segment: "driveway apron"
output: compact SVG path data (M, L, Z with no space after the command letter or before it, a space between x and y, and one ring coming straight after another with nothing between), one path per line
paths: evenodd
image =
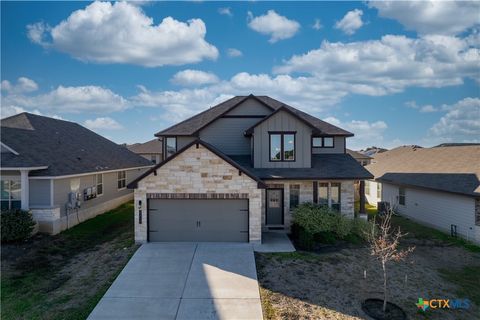
M253 249L250 244L223 243L146 243L139 248L90 315L88 319L92 320L107 319L193 319L197 320L208 319L262 319L262 314Z

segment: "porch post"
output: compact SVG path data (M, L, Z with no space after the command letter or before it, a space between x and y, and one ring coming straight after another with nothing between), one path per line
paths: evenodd
M29 182L28 175L29 171L27 170L22 170L20 171L21 177L21 209L24 210L29 210Z
M359 213L361 214L365 214L365 181L363 180L360 181L359 192L360 204Z

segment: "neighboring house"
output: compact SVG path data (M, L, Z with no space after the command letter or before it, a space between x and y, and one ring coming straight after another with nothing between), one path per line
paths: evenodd
M129 150L141 156L150 161L154 164L160 163L163 159L162 155L163 153L162 149L163 145L162 140L157 138L143 143L138 143L131 145L126 146Z
M346 139L353 134L267 96L249 96L234 97L156 134L164 143L164 160L131 183L128 187L135 188L135 238L137 242L156 241L222 241L261 242L262 230L288 231L292 218L292 209L302 202L313 202L328 206L350 217L354 216L354 181L374 177L346 152Z
M377 201L385 201L390 202L397 212L414 220L447 232L452 232L480 243L480 146L472 146L457 146L426 148L419 148L415 146L403 146L377 155L371 164L366 167L375 177L375 181L367 181L365 193L369 203L376 205Z
M133 198L133 193L125 187L152 165L149 161L75 123L26 113L23 113L1 120L1 210L12 208L30 210L38 223L39 231L55 234L76 224L113 208Z
M346 149L346 152L350 155L356 160L363 166L365 166L371 163L372 157L356 151L348 149Z
M388 151L387 149L377 147L373 146L371 147L369 147L364 150L360 150L359 153L363 154L372 158L373 158L377 155L376 154L382 153Z

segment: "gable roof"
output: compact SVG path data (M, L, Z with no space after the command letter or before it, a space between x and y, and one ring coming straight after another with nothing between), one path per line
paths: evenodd
M37 167L48 166L47 169L31 172L30 176L59 176L130 168L151 166L150 162L125 148L75 123L27 113L21 113L1 120L1 141L16 151L18 155L11 153L1 153L1 159L2 167Z
M157 136L180 135L192 136L197 134L202 129L209 124L236 107L249 98L255 99L272 110L274 112L281 108L289 112L322 134L329 135L334 135L353 136L353 134L347 131L319 119L306 113L272 98L267 96L261 96L249 95L247 96L236 96L198 114L166 129L155 134ZM257 125L266 119L264 117Z
M151 140L144 143L138 143L126 146L129 150L137 154L161 154L162 152L162 142L160 139L156 138Z
M223 153L211 145L199 139L196 139L185 146L179 150L174 154L170 157L161 162L148 170L133 181L128 184L127 188L136 188L139 181L140 181L154 172L159 168L171 161L194 145L201 145L240 171L244 173L258 183L258 188L266 188L266 185L256 176L251 172L245 168L241 166Z
M457 146L426 148L419 148L415 146L403 146L376 155L371 164L365 167L380 181L409 186L415 186L471 196L476 196L480 195L480 146Z

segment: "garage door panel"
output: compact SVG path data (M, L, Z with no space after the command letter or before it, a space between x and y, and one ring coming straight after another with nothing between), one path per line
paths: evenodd
M217 241L240 242L248 242L248 200L240 199L230 200L210 199L206 200L178 199L151 199L149 203L149 241Z

